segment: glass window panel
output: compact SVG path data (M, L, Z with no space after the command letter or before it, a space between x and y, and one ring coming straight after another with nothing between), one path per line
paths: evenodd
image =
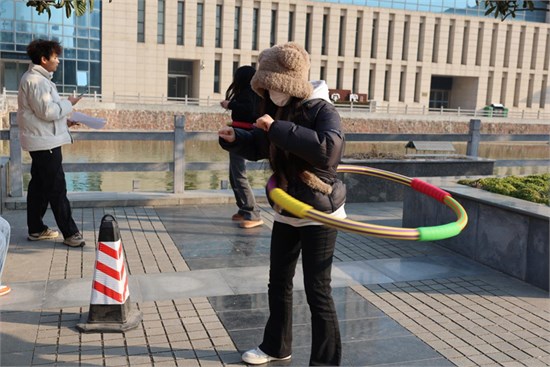
M89 40L87 39L78 38L77 41L77 47L80 48L88 49L89 47Z
M99 61L101 60L101 55L99 51L90 51L90 60Z
M65 48L72 48L76 47L75 45L75 41L73 37L63 37L62 40L62 46Z
M90 78L90 86L95 86L99 87L101 84L101 64L96 62L91 62L90 65L90 74L89 72Z
M16 2L15 5L16 6L15 11L15 18L16 20L20 20L31 21L32 19L32 13L33 9L29 7L26 6L26 2Z
M30 33L32 28L31 27L31 23L25 22L16 22L15 27L16 25L16 31L19 32L26 32Z
M13 21L9 21L4 20L0 21L0 30L13 30L14 28L14 26Z
M13 32L0 32L0 42L9 43L13 43L14 41L14 36Z
M88 60L89 58L89 50L77 50L77 58L80 60Z
M25 44L16 44L15 46L15 50L18 51L24 52L26 55L26 51L27 45Z
M101 34L99 30L97 30L91 29L90 32L90 38L95 39L99 39L101 38Z
M62 26L61 26L57 24L50 24L50 34L52 35L61 36L62 34Z
M90 49L99 50L100 50L101 46L101 42L97 40L90 40Z
M87 61L78 61L77 64L77 70L80 71L88 71L89 69L89 62Z
M63 51L63 58L66 59L76 59L76 50L73 48L65 48Z
M89 14L87 11L84 15L77 17L76 18L76 24L79 26L84 27L88 27L89 25Z
M98 11L94 11L91 15L91 22L90 26L95 28L99 28L100 26L100 21L101 17L99 12Z
M19 44L28 45L32 40L32 35L29 33L16 33L16 43Z
M64 72L63 71L64 69L63 62L60 62L60 63L56 71L53 75L52 81L57 84L58 93L63 91L62 85L63 83L63 76Z
M13 51L14 49L14 44L8 44L0 43L0 50L6 50Z
M63 72L64 76L64 84L68 84L75 85L77 84L76 79L76 62L71 60L64 60L63 64L64 66Z
M63 34L65 37L70 36L74 36L75 34L75 28L71 26L63 26Z
M15 10L14 3L11 1L4 1L0 2L0 19L13 19L15 14Z
M87 38L89 35L89 30L87 28L83 28L80 27L76 28L76 33L78 37L80 37Z
M32 26L33 32L34 34L47 35L48 33L48 25L44 23L34 23Z

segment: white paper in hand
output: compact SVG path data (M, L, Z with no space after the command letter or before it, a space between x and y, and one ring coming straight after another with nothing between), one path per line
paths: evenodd
M106 121L105 119L93 117L79 112L73 112L72 117L71 115L70 120L80 123L81 123L91 128L96 129L102 129L105 125Z

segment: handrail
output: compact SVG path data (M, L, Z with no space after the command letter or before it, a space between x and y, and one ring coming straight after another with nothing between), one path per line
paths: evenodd
M185 117L181 115L174 115L174 131L121 131L117 130L95 131L74 131L70 133L78 140L120 140L137 141L142 140L173 141L173 154L174 158L172 162L80 163L64 163L64 167L67 172L106 172L129 171L169 171L174 173L174 193L184 193L184 184L185 170L222 170L227 168L227 162L185 162L185 140L217 140L218 136L213 132L185 132ZM480 141L550 141L550 134L516 134L510 135L480 134L481 120L471 119L469 134L386 134L354 133L346 134L346 141L454 141L467 142L466 156L477 157ZM0 130L0 140L10 140L10 153L7 178L0 185L6 185L5 181L9 182L8 192L13 197L23 197L23 185L22 174L30 172L30 164L23 164L16 117L16 113L11 112L10 117L10 130ZM265 168L266 162L247 162L247 167L253 170Z
M414 115L478 117L487 117L500 118L504 117L522 120L527 119L546 120L550 120L550 113L540 110L511 109L504 113L496 110L476 109L466 109L461 107L455 108L430 108L424 105L415 105L411 106L404 104L392 105L389 103L381 104L373 100L367 103L361 102L336 102L335 107L341 112L355 112L373 114ZM211 97L203 98L194 98L186 96L182 97L169 97L163 94L159 95L125 94L121 94L113 93L109 95L95 92L84 96L95 102L112 103L147 104L189 106L211 107L219 110L219 102L223 97L215 98ZM0 98L0 106L1 108L2 95L6 102L8 98L15 99L18 92L4 90ZM61 96L73 95L71 93L60 93Z

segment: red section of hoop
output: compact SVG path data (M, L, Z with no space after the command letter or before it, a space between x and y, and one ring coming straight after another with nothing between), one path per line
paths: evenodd
M444 198L451 195L445 191L433 185L419 179L413 178L410 184L411 188L415 189L415 190L434 198L440 202L444 203Z

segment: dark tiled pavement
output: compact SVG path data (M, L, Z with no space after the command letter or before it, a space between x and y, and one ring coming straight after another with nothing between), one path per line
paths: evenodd
M12 225L11 245L3 280L15 289L10 295L0 298L1 324L1 365L48 365L131 366L135 365L198 366L240 364L240 352L258 345L268 313L266 292L270 230L273 218L271 210L264 206L262 213L266 225L250 230L241 230L229 219L235 209L233 205L197 205L173 207L116 207L75 209L75 215L88 242L83 249L69 249L57 241L34 243L25 240L25 211L4 211L3 215ZM333 284L343 342L343 364L351 366L382 365L405 366L543 366L550 365L550 304L547 293L455 254L433 243L407 242L375 238L340 232L335 257ZM81 334L74 328L83 313L88 311L99 222L104 213L113 213L119 221L129 275L132 305L143 312L143 321L139 327L123 334ZM295 280L293 361L284 365L307 365L310 345L309 313L304 295L299 268ZM386 225L400 226L401 203L347 204L348 213L355 219Z

